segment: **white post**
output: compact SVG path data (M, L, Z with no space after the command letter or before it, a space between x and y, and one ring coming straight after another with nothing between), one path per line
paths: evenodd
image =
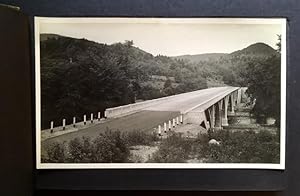
M179 117L176 117L176 122L178 126L179 124Z
M86 125L86 115L84 115L84 125Z
M50 123L50 132L53 133L54 122L52 120Z
M159 125L158 128L158 133L160 137L161 135L161 125Z
M93 123L93 113L91 113L91 123Z
M73 117L73 127L76 127L76 117Z
M100 114L102 113L98 112L98 121L100 121L101 114L100 116Z
M63 130L65 130L66 121L67 120L63 119Z
M167 123L165 121L164 126L164 131L166 134L167 130Z
M180 122L182 125L183 121L183 115L180 115Z
M173 119L173 127L175 127L176 126L175 119L174 117Z
M169 120L169 129L170 131L172 127L171 123L171 120Z

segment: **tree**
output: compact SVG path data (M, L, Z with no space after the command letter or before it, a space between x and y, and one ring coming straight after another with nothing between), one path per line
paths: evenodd
M277 35L278 37L278 41L276 45L277 47L277 52L280 53L281 53L281 35Z

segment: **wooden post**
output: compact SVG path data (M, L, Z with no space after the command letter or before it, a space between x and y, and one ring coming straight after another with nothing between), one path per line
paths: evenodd
M180 115L180 123L183 124L183 115Z
M50 123L50 132L53 133L54 123L52 120Z
M93 123L93 113L91 113L91 123Z
M84 125L86 125L86 115L84 115Z
M178 126L179 124L179 117L176 117L176 122Z
M167 130L167 123L165 121L164 126L164 131L166 134Z
M176 125L175 121L175 118L173 118L173 125L174 129Z
M76 117L73 117L73 127L76 127Z
M100 111L99 113L98 111L98 121L100 121L101 115Z
M65 130L66 121L67 120L63 119L63 130Z
M170 131L172 127L171 120L169 120L169 129Z

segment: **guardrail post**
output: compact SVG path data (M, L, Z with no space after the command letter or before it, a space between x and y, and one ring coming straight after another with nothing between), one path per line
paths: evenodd
M171 124L171 120L169 120L169 132L171 130L172 126Z
M175 121L175 118L173 118L173 125L174 129L176 125Z
M98 121L100 121L101 115L100 111L99 113L98 111Z
M62 122L64 123L62 123L63 125L63 130L65 130L66 120L64 118Z
M176 122L178 126L179 124L179 117L176 117Z
M162 135L161 132L161 125L159 125L158 128L158 135L161 136Z
M76 117L73 117L73 127L76 127Z
M54 123L52 120L50 123L50 132L53 133Z
M164 122L164 131L166 134L167 130L167 124L168 123Z
M92 124L93 122L93 113L91 113L91 120L90 118Z
M183 124L183 115L180 115L180 123Z
M84 125L86 125L86 115L84 115Z

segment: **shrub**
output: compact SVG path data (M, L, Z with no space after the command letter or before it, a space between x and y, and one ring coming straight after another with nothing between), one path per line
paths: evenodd
M184 139L180 135L176 135L174 134L167 138L168 139L163 140L159 147L158 151L154 153L150 161L148 162L165 163L176 163L185 162L188 158L189 154L191 150L191 146L189 141Z
M221 141L221 145L211 145L207 153L210 160L209 162L220 162L233 163L231 162L240 163L279 163L279 143L276 139L277 137L271 133L264 131L257 133L253 131L240 132L220 131L212 134L215 139Z
M94 157L93 149L93 145L91 142L90 138L86 137L81 138L83 139L76 138L70 141L68 148L69 146L68 160L73 163L85 163L92 162L92 161Z
M112 131L108 130L103 133L99 134L94 140L86 137L80 138L75 138L68 143L55 143L47 148L46 153L48 157L44 156L42 162L54 163L66 162L77 163L92 163L99 162L97 163L106 162L110 163L113 162L127 162L129 155L129 149L121 135L119 131Z
M66 151L64 143L58 143L56 142L46 148L46 152L47 156L45 156L42 158L42 162L60 163L66 162L66 158L65 154Z
M129 154L129 149L124 140L123 140L119 131L112 131L108 130L104 132L106 133L101 133L94 141L94 149L95 147L94 156L94 162L110 162L108 163L117 162L125 162L128 160Z
M195 157L200 159L202 158L206 158L208 153L209 147L208 143L210 139L209 136L209 134L198 134L197 138L193 141L192 140L191 147L191 155Z
M134 130L135 131L131 131L123 133L122 137L123 137L125 141L127 146L144 145L152 145L154 142L159 140L158 135L154 133L150 133L142 131Z

